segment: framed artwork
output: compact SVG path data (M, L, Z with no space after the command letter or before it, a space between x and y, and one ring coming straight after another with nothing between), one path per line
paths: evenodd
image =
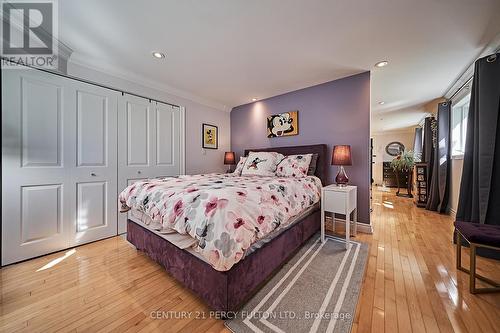
M291 111L267 117L267 137L270 138L284 136L298 135L298 111Z
M218 149L218 126L203 123L202 126L202 148L209 149Z

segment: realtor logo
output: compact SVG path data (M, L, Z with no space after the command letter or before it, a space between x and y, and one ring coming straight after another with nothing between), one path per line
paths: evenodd
M57 69L57 2L53 0L49 0L39 1L35 0L27 1L10 1L2 1L2 67L17 65L16 64L53 69Z

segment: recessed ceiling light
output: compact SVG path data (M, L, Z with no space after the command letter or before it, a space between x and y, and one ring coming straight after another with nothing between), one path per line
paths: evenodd
M252 98L253 103L254 102L257 101L257 98Z
M161 59L165 58L165 54L161 53L162 52L158 52L154 51L156 52L152 52L153 57L160 59Z
M375 64L376 67L380 67L378 68L384 67L388 65L388 61L387 61L383 60L385 61L381 61Z
M377 103L380 105L384 105L385 103L385 101L381 101Z

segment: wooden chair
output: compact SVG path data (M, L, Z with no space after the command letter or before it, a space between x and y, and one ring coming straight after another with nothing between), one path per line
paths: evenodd
M500 284L492 280L482 276L476 273L476 250L480 247L487 248L500 251L500 226L475 223L468 222L456 221L455 224L456 245L457 243L456 265L457 269L461 270L469 274L470 278L470 292L473 294L495 292L500 292ZM470 266L469 270L465 269L461 264L461 247L462 238L470 244ZM486 282L493 287L476 288L476 278Z

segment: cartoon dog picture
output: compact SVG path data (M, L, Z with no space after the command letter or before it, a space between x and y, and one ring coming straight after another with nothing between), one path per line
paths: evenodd
M280 114L270 116L267 118L268 138L284 136L290 135L294 135L298 134L297 121L298 111L291 111L293 112L288 112Z
M261 159L258 157L256 157L247 167L247 169L251 169L250 168L257 170L258 168L258 164L264 162L268 160L266 159Z

